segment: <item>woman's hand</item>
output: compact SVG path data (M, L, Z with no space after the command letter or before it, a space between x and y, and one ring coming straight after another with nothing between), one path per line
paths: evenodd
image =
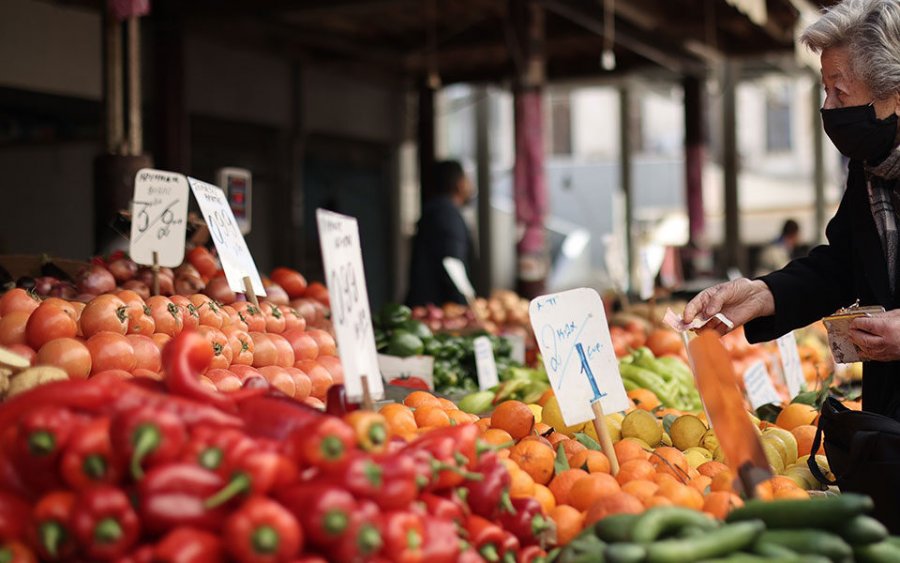
M690 323L696 317L707 319L718 313L722 314L734 323L735 327L740 326L758 317L773 315L775 311L774 297L766 284L759 280L751 280L742 278L710 287L702 292L689 302L685 309L683 317L685 323ZM705 326L714 329L723 335L729 331L728 327L714 318Z
M849 334L852 341L860 351L861 356L867 360L882 361L889 361L900 360L900 310L894 310L868 317L859 317L851 321Z

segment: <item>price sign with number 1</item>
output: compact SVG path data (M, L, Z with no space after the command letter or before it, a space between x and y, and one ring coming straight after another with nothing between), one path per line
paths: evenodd
M158 264L167 267L178 267L184 259L186 223L188 207L189 191L186 178L182 175L166 171L145 168L138 171L136 176L132 208L132 219L129 254L135 262L145 265L153 265L153 254L158 254Z
M358 225L356 219L324 210L317 209L317 220L323 259L339 353L344 370L346 391L350 397L359 398L363 396L361 376L366 376L369 392L374 400L381 399L384 394L378 361L363 265Z

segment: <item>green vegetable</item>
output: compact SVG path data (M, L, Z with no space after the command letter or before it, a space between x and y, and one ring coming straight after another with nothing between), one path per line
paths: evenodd
M704 536L693 538L664 540L649 545L647 550L649 563L679 563L719 557L740 550L752 544L766 527L761 521L748 521L724 526L710 532Z
M859 515L835 528L836 532L851 545L858 546L880 542L888 538L889 534L885 526L877 520L871 517L864 515Z
M646 557L646 550L643 546L631 543L614 543L607 546L604 553L606 561L610 563L638 563L643 561Z
M421 339L410 333L398 330L391 335L387 350L388 354L401 357L408 357L422 354L424 350L424 345Z
M639 516L632 514L616 514L607 517L600 520L594 525L593 532L601 539L608 542L630 542L634 528Z
M748 502L745 506L732 511L725 520L729 522L756 519L764 521L769 528L805 528L832 529L860 514L871 511L874 506L871 498L860 494L846 493L821 499L807 500L790 500L756 501Z
M411 319L399 324L396 328L398 330L402 330L418 337L424 342L433 339L433 335L430 329L423 323L417 320Z
M472 393L462 398L458 403L459 409L466 413L475 414L479 414L487 412L492 406L494 397L494 393L490 391L481 391L476 393Z
M797 554L793 551L781 545L768 543L758 539L753 548L753 552L758 555L766 557L795 557Z
M410 308L401 304L386 304L381 311L379 317L383 328L393 329L405 322L410 320L412 312Z
M718 522L704 513L685 508L674 507L661 507L644 512L637 520L634 525L634 530L632 534L632 541L639 543L650 543L665 535L670 535L685 527L690 526L711 530L719 527Z
M591 530L587 530L574 539L560 552L559 563L602 563L604 560L604 551L607 543L601 541Z
M855 561L862 563L895 563L900 560L900 547L889 541L885 541L877 543L871 544L854 548L854 555Z
M853 552L850 546L837 535L819 529L793 529L791 530L767 530L760 537L759 541L765 543L779 545L800 554L821 555L833 560L840 560L850 557Z

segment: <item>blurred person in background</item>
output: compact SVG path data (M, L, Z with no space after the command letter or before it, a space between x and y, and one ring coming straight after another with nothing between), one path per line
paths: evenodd
M865 358L862 401L863 409L900 420L900 284L897 223L900 210L900 158L898 120L900 113L900 0L844 0L830 8L802 33L800 40L821 57L822 77L826 97L821 112L824 130L838 150L850 159L846 190L835 216L830 220L826 232L828 243L814 248L808 256L791 261L786 267L755 280L739 279L704 290L688 304L684 312L685 322L722 313L738 326L746 324L746 336L751 342L770 341L796 328L803 327L859 300L860 305L882 305L887 313L852 320L850 336ZM709 324L723 334L728 329L715 319Z
M447 160L436 163L432 176L434 182L432 199L425 203L413 243L410 271L407 304L411 307L431 304L442 305L449 302L464 304L466 300L453 283L444 268L442 260L446 257L455 257L462 261L469 273L473 254L473 246L471 234L460 211L474 199L474 188L459 162Z
M799 224L793 219L787 219L782 228L780 237L762 249L759 255L756 276L760 276L782 268L786 266L794 256L800 240L800 233Z

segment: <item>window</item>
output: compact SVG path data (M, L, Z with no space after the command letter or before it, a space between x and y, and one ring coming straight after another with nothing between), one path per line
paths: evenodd
M766 93L766 148L768 152L785 152L792 150L792 138L790 96L790 88L786 85L782 85Z
M572 143L571 106L569 92L553 94L550 97L550 154L558 156L567 156L572 154Z

